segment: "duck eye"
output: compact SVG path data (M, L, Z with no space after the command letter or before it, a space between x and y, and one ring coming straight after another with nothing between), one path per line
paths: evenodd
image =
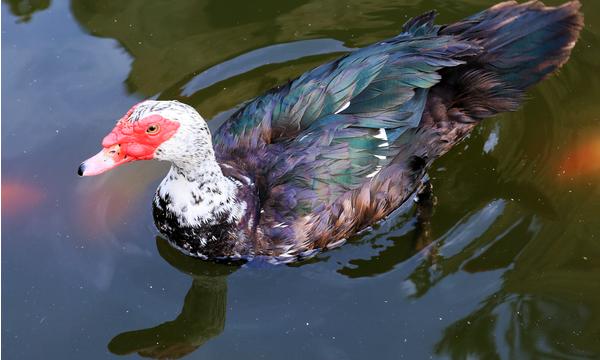
M157 134L159 131L159 125L155 124L151 124L146 130L146 133L149 134Z

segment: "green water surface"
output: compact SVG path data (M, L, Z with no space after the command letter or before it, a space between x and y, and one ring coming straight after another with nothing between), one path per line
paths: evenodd
M396 34L407 18L435 8L440 23L451 22L495 4L494 0L377 0L355 1L313 0L264 0L246 1L200 0L159 1L131 0L2 0L2 356L6 359L104 359L118 356L205 359L556 359L600 358L600 173L594 163L600 149L579 151L588 142L600 141L600 0L582 0L586 26L571 58L560 73L532 89L522 110L485 121L468 139L436 162L430 172L437 203L424 233L412 208L341 247L300 264L279 267L255 262L240 268L188 259L173 250L158 236L151 219L151 197L168 164L153 162L135 163L94 178L76 178L78 163L99 150L101 139L129 107L145 98L176 99L195 106L214 128L239 104L346 51Z

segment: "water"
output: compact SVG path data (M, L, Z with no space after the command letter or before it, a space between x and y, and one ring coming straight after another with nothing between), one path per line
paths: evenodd
M215 1L98 1L2 0L2 355L8 359L103 359L138 352L144 356L232 359L298 359L547 358L600 358L600 149L600 1L583 0L587 25L568 65L556 76L534 88L522 110L486 121L470 138L434 164L430 172L437 201L427 236L418 237L414 208L341 247L298 265L272 267L257 262L241 268L206 263L183 257L168 247L153 227L150 210L151 195L166 170L166 164L151 162L132 164L95 178L80 179L74 174L80 161L99 150L100 140L131 105L145 98L178 99L196 107L214 126L240 103L345 51L396 34L406 18L437 7L440 22L450 22L491 5L494 1L375 0L346 2L314 0L233 2Z

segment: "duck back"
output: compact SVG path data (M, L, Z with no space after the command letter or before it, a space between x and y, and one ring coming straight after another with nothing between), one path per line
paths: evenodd
M330 63L325 64L249 102L221 126L214 137L215 148L219 161L231 164L252 179L258 199L254 227L245 232L252 234L251 255L279 256L288 259L312 253L317 249L339 246L351 235L385 218L418 190L429 165L462 139L483 119L504 111L515 111L522 101L525 90L543 79L566 62L583 25L579 2L573 1L558 7L547 7L537 0L521 4L509 1L450 25L434 25L434 11L412 19L404 25L402 34L359 50Z

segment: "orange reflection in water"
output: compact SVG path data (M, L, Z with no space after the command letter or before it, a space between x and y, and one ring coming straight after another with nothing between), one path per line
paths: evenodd
M585 176L600 175L600 133L596 133L594 136L590 136L578 142L563 155L560 165L560 174L563 176L574 177L572 178Z
M25 214L41 204L47 196L40 188L35 185L18 180L11 179L9 180L3 180L1 184L2 198L1 200L2 212L4 216L17 216Z

